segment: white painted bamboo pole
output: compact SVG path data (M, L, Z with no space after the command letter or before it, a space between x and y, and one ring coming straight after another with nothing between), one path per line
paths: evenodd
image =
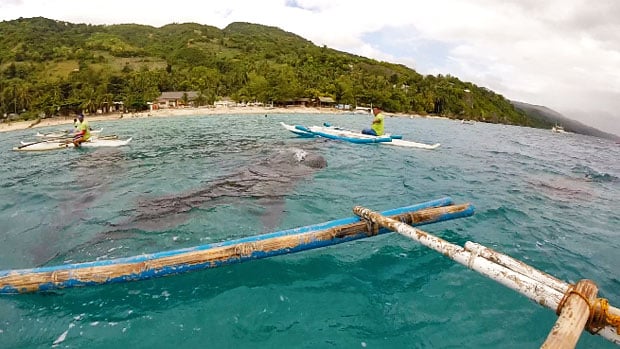
M538 270L518 260L477 243L469 241L465 243L465 249L483 257L498 264L506 267L516 272L523 274L556 290L564 294L568 289L569 285L566 283L548 274Z
M528 265L523 262L484 246L477 243L469 241L465 243L465 249L477 254L489 260L506 267L516 272L523 274L556 290L564 294L569 290L569 284L549 274L534 268ZM620 309L610 306L608 311L615 316L620 317Z
M371 222L395 231L416 241L452 259L457 262L490 278L524 295L537 303L555 311L563 297L565 293L555 288L563 288L555 281L551 286L522 274L496 262L497 258L489 260L480 254L482 250L473 247L473 252L428 233L392 219L383 216L378 213L357 205L353 210L355 214ZM620 336L613 327L607 326L597 333L615 344L620 344ZM510 260L503 257L498 259L510 264ZM541 277L544 273L536 270L536 276ZM530 269L535 270L528 265L524 270Z

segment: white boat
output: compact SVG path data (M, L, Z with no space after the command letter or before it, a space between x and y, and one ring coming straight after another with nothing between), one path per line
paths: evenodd
M65 130L61 131L58 131L50 133L43 133L37 132L36 137L47 139L52 138L56 138L71 137L73 133L73 131ZM100 134L102 132L103 128L101 128L97 130L91 130L90 132L93 136L96 135Z
M69 140L63 141L49 141L27 142L22 141L20 146L12 148L16 151L39 151L56 150L69 148L73 148L74 144ZM118 147L127 145L133 138L129 138L124 140L116 139L105 139L91 138L90 140L82 143L80 147L88 148L111 147Z
M280 122L280 123L284 128L293 133L297 135L302 137L306 137L311 138L316 136L313 133L297 129L294 125L290 125L283 122Z
M566 132L563 127L559 125L554 125L556 126L553 126L551 130L553 131L551 132L558 133L566 133Z
M432 145L428 144L402 140L400 136L386 134L382 136L375 136L362 134L358 132L347 130L341 128L329 126L312 126L308 127L299 125L291 125L281 122L282 126L289 131L301 137L320 137L346 141L354 143L378 143L383 145L387 145L425 149L430 150L438 148L441 144L437 143Z

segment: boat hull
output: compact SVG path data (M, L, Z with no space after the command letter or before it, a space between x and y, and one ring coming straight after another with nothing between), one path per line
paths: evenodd
M388 135L382 136L377 136L367 135L356 132L335 127L317 126L312 126L308 127L300 125L289 125L281 122L282 126L289 131L299 136L307 138L316 137L320 137L344 141L361 144L368 143L378 143L384 145L432 150L437 148L441 145L439 143L433 144L428 144L404 140L402 140L402 136L392 136Z
M65 149L74 147L74 144L70 141L44 141L40 142L24 142L19 146L12 149L15 151L45 151ZM88 148L111 147L118 147L127 145L133 139L131 138L125 140L113 139L94 139L82 143L80 147Z

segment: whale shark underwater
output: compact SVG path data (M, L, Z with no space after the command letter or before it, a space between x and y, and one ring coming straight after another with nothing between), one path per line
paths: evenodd
M178 193L147 199L140 200L131 218L125 222L112 225L118 230L136 229L148 231L167 229L185 221L190 211L195 208L205 208L217 205L236 203L242 198L258 199L262 206L268 207L263 222L266 228L274 228L277 224L273 211L284 205L284 196L291 192L299 181L326 167L327 163L324 157L316 153L299 148L283 148L276 150L265 159L254 165L249 166L229 175L210 182L204 187Z
M283 215L286 196L303 180L310 178L317 172L327 167L327 162L324 157L313 150L290 147L277 147L266 151L264 157L256 163L233 171L229 174L208 182L203 186L189 190L155 197L138 199L134 207L123 211L123 218L117 223L106 222L103 230L89 239L67 250L55 252L53 258L39 256L37 264L44 265L58 258L73 258L79 256L99 257L103 255L110 256L110 252L120 248L124 239L135 239L132 245L153 242L149 235L174 229L207 209L221 205L243 205L251 202L264 208L260 219L265 230L269 231L277 227Z

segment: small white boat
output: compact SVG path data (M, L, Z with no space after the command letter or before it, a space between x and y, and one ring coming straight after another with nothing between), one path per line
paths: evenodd
M566 132L563 127L559 125L554 125L556 126L553 126L551 130L553 131L551 132L558 133L566 133Z
M64 149L69 148L73 148L74 144L69 140L65 140L63 141L49 141L27 142L22 141L20 146L12 148L16 151L43 151ZM90 140L82 143L80 147L88 148L111 147L118 147L127 145L133 138L129 138L124 140L116 139L105 139L91 138Z
M421 143L403 140L401 136L391 135L387 134L382 136L375 136L362 134L359 132L352 131L330 126L312 126L308 127L299 125L289 125L281 122L282 126L289 131L301 137L321 137L331 139L346 141L353 143L378 143L383 145L387 145L425 149L430 150L438 148L441 144L437 143L433 145Z
M37 132L36 137L47 139L52 138L59 138L68 137L72 136L73 132L73 131L68 130L64 130L62 131L58 131L50 133L43 133ZM93 135L101 134L100 133L102 132L103 128L98 129L89 131Z

